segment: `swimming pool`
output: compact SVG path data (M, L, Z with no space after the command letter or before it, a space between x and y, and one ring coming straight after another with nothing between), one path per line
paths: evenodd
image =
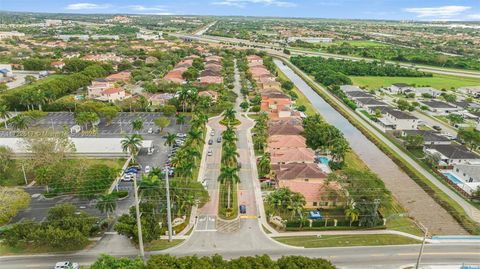
M328 165L329 161L329 159L325 156L320 156L317 158L320 162L321 163L325 165Z
M444 175L451 181L458 185L462 185L464 183L460 180L454 175L448 172L443 172L443 176Z

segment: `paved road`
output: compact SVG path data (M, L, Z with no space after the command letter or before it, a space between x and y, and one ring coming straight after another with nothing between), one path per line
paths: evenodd
M384 153L338 112L327 103L297 75L287 66L282 64L279 60L274 60L277 65L305 95L324 118L342 131L349 142L352 148L371 170L380 176L388 188L412 217L424 224L434 234L466 234L466 232L453 218L449 213L438 204L404 172ZM353 111L350 113L360 121L365 123L364 125L394 148L395 146L364 121ZM403 155L399 148L396 151ZM339 105L345 105L338 100ZM466 203L462 198L458 197L462 201ZM432 177L428 172L424 172ZM445 186L439 182L440 185Z
M249 248L236 245L237 240L245 241L246 238L232 235L226 235L222 238L224 243L215 245L211 242L218 242L221 237L212 232L203 232L201 233L194 233L188 241L195 241L204 248L189 249L182 245L166 251L147 253L147 255L158 254L169 254L179 256L195 255L200 256L210 256L214 254L220 254L226 258L234 258L242 256L249 256L266 254L275 259L287 255L300 255L310 257L317 257L329 259L340 268L346 268L358 269L369 268L396 269L403 265L413 264L418 254L419 245L368 247L325 248L317 249L289 248L272 241L270 246L259 245L254 236L249 236L248 240L252 242ZM426 245L421 264L473 264L480 265L480 244L438 244L436 245ZM0 268L16 269L25 268L51 268L54 263L61 260L69 260L78 262L82 265L89 265L97 258L98 254L90 253L82 253L80 254L21 256L6 256L0 257ZM129 252L113 253L106 250L103 252L118 256L133 257L137 254ZM245 228L258 226L254 224ZM201 239L196 236L202 234Z

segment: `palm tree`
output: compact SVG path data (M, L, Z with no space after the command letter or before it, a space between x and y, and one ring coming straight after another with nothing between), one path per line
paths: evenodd
M166 133L168 134L164 135L165 140L164 145L167 146L171 147L175 144L176 136L175 134L171 133Z
M189 88L185 87L182 87L178 93L178 98L182 105L182 110L185 114L185 110L186 106L189 96Z
M231 208L230 203L230 198L231 188L232 184L234 184L241 181L237 173L237 167L233 167L223 166L220 171L220 176L219 174L218 180L223 184L227 183L228 196L227 197L227 208Z
M117 197L113 194L105 194L101 196L100 197L96 204L96 208L100 210L102 214L105 213L107 214L107 218L110 218L110 213L112 213L115 211L117 204Z
M148 199L155 199L155 200L159 198L160 190L160 181L157 175L144 175L146 174L142 175L142 181L140 182L139 189L143 196L147 198Z
M14 130L23 130L27 128L30 121L30 118L22 115L18 115L12 118L11 119L11 125Z
M270 172L271 168L270 164L271 162L271 157L269 152L265 152L258 161L258 169L260 174L262 175L266 175Z
M359 210L355 208L353 202L350 202L344 210L345 217L347 217L348 218L350 222L350 226L352 226L352 223L356 221L358 221L359 215L360 214Z
M231 108L229 108L224 111L224 120L228 122L226 123L230 123L229 124L233 121L235 121L235 111Z
M181 114L179 114L176 119L176 122L179 126L180 124L180 130L182 133L183 129L183 125L185 124L186 120L186 119L185 115Z
M239 157L239 155L235 147L223 147L221 160L223 164L228 166L232 166L237 164L237 157Z
M122 148L124 152L129 152L133 161L135 161L136 156L138 153L142 145L143 138L142 136L137 134L134 134L130 136L127 136L123 139L121 141Z
M197 159L197 158L201 158L201 155L198 149L198 148L189 146L191 147L185 147L185 152L188 157L193 159L194 163Z
M7 121L11 116L10 112L8 111L8 107L6 105L2 104L1 106L0 104L0 116L4 121L5 126L6 130L8 128Z
M203 132L200 130L198 130L191 128L189 132L187 134L187 139L189 143L193 146L198 146L204 143Z
M137 117L133 122L132 120L132 129L138 134L140 130L144 129L143 128L143 122L141 118Z

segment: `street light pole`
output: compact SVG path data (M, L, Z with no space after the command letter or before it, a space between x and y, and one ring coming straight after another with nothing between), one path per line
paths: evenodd
M167 168L164 168L166 183L166 190L167 208L167 216L168 234L169 242L172 242L172 230L171 211L170 199L169 180L169 172Z
M420 223L421 226L424 231L424 235L421 246L418 257L417 258L415 269L419 269L419 267L425 244L427 235L428 234L428 230L424 225Z
M143 239L141 223L139 206L139 202L137 190L137 186L136 177L133 181L134 185L134 196L136 212L136 216L138 232L139 246L140 251L140 255L142 258L143 260L145 257L144 252Z

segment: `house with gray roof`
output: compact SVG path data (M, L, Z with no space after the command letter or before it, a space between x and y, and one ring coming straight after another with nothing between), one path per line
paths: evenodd
M424 147L424 152L429 155L436 156L439 160L438 164L442 165L471 164L476 163L480 164L480 156L477 154L467 149L465 146L457 144L451 144L449 145L432 145Z
M407 136L422 136L424 141L424 145L446 145L451 144L451 140L450 139L435 132L430 130L403 130L402 133L402 137L404 138Z

